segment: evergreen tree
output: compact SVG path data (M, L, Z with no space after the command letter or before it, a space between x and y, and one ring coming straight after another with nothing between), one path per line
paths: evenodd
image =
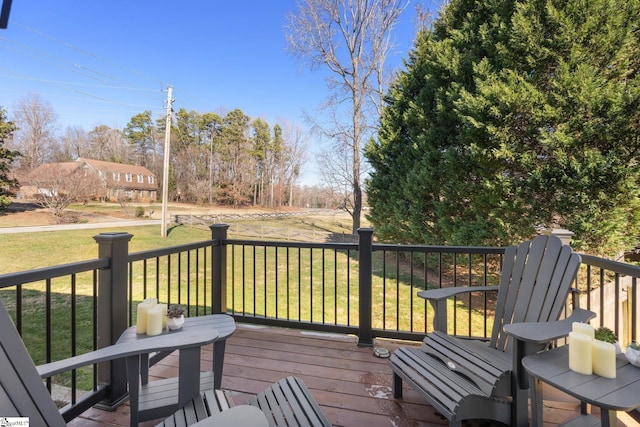
M159 172L156 167L157 162L156 157L159 151L157 137L156 139L157 130L153 122L151 115L151 111L147 110L142 113L133 116L123 131L124 136L133 149L136 163L149 168L155 173Z
M494 1L452 0L443 10L431 29L420 30L404 71L397 78L389 92L377 139L368 144L366 155L374 169L368 182L368 197L372 210L370 217L380 237L397 241L457 244L509 244L531 236L538 225L568 228L575 233L574 247L608 255L630 246L637 236L640 223L638 180L640 105L640 0L614 2L607 0L522 0Z
M7 119L6 110L0 107L0 211L4 211L9 205L14 194L13 190L18 184L16 180L9 177L10 167L13 160L20 155L18 151L10 150L4 147L5 140L12 136L16 129L16 125Z

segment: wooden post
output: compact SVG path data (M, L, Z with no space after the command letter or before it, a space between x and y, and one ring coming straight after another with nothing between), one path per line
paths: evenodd
M373 346L372 323L372 253L373 229L369 228L361 228L357 230L359 237L359 321L358 346Z
M226 244L227 234L229 226L226 224L214 224L210 226L212 233L212 240L213 240L211 257L212 283L212 312L215 314L226 313L227 309L226 295L227 283L227 277L226 273L227 267L227 251Z
M97 311L98 333L98 349L114 344L128 326L127 319L128 294L127 290L128 270L128 243L134 235L124 232L117 232L113 233L102 233L93 237L99 245L99 258L110 258L110 268L98 271L98 304ZM127 397L127 379L126 366L124 360L118 360L98 365L98 378L100 383L109 383L111 387L110 398L101 406L116 407Z

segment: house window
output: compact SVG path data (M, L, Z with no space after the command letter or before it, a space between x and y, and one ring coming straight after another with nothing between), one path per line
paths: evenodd
M138 183L144 183L144 176L142 174L139 174L137 175Z
M131 173L127 173L126 176L126 182L132 182L132 175Z
M99 177L103 179L106 179L106 172L101 170L99 172Z
M152 176L148 176L148 182L149 184L153 184L154 182L154 177Z
M116 181L120 181L120 173L118 172L114 172L113 175L113 180Z

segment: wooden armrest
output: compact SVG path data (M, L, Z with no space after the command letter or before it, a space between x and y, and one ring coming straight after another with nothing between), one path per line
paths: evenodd
M436 301L446 299L461 294L473 292L481 292L498 291L499 287L497 286L456 286L458 287L453 287L433 289L424 290L417 293L419 297L432 301Z
M210 416L199 422L191 426L194 427L235 427L239 426L256 427L268 427L269 425L268 421L264 413L259 409L253 406L247 405L238 405Z
M574 310L568 318L557 321L549 322L526 322L509 324L504 326L503 330L515 339L513 354L513 371L516 376L516 380L519 388L524 390L529 388L529 383L528 376L522 365L522 359L527 356L536 353L545 349L549 343L557 339L567 336L572 329L572 322L585 322L597 315L594 312L578 308Z
M208 327L192 328L150 337L144 336L132 341L112 345L81 355L62 360L41 365L36 368L41 378L46 378L56 374L96 363L118 359L136 355L146 354L157 351L172 351L177 349L188 348L205 345L215 340L218 336L218 330Z
M466 287L455 287L432 289L420 291L417 295L420 297L428 300L434 310L434 329L446 333L447 323L447 312L446 308L447 299L454 296L467 293L476 292L483 292L498 291L499 286L470 286Z
M572 322L585 322L596 316L596 313L583 309L575 309L568 318L552 322L526 322L509 324L504 326L503 330L509 335L521 341L536 344L545 344L557 339L567 336L572 329Z

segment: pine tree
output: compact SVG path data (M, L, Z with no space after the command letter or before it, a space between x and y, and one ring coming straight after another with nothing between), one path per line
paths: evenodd
M612 254L634 242L640 225L638 183L640 104L640 0L614 2L607 0L553 0L489 1L453 0L443 10L431 29L423 29L418 35L404 72L400 74L389 92L377 139L368 145L366 154L374 169L368 182L372 221L380 237L403 241L456 244L508 244L530 237L538 225L568 228L575 233L574 247Z

